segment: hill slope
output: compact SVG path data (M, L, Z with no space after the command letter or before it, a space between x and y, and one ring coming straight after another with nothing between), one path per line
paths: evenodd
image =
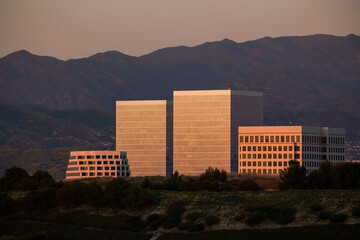
M348 136L352 139L359 139L360 133L360 60L360 37L355 35L340 37L325 35L314 35L301 37L264 38L243 43L237 43L228 39L217 42L210 42L194 47L178 47L162 49L140 57L133 57L114 51L96 54L88 58L62 61L49 57L40 57L25 51L16 52L0 59L0 102L27 108L75 109L98 108L114 110L116 100L133 99L172 99L172 90L191 89L221 89L225 88L264 91L264 99L265 123L270 125L294 123L308 125L346 127Z

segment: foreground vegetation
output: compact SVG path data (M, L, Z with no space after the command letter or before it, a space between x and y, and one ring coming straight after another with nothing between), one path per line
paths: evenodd
M314 233L318 237L321 230L331 232L330 237L346 233L350 240L354 236L345 231L355 231L360 228L360 189L299 189L276 191L268 191L260 190L254 179L228 179L227 174L216 169L209 169L199 177L186 177L175 174L168 178L156 177L120 179L89 179L80 181L62 182L55 181L47 172L37 171L32 176L22 169L14 167L5 171L4 177L0 179L0 231L3 235L16 236L20 239L72 239L76 238L99 239L117 239L149 239L156 234L160 234L159 239L221 239L225 236L229 239L235 239L240 233L248 239L253 239L261 237L282 239L291 231L298 233L298 239L307 239L304 234ZM4 236L0 239L17 239Z

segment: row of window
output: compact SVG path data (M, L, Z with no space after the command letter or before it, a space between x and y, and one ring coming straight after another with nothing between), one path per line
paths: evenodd
M239 154L239 159L293 159L293 154L288 154L284 153L286 154ZM299 158L299 154L295 154L295 158Z
M240 173L247 174L280 174L281 169L277 170L279 169L242 169L241 168Z
M312 146L302 146L302 151L311 152L326 152L326 147Z
M246 143L250 142L251 143L277 142L277 143L281 142L282 143L289 143L300 142L300 137L298 134L297 136L293 135L289 136L291 135L282 136L276 135L278 136L239 136L239 142L241 143L245 142Z
M332 144L345 144L345 138L341 137L329 137L329 143Z
M239 149L239 151L244 151L242 152L249 151L293 151L293 146L240 146ZM299 146L295 146L295 150L298 151L300 150Z
M110 167L107 166L103 167L96 167L96 170L119 170L117 171L124 170L129 170L129 167L128 166L124 167L126 166L119 167L121 166L113 167L115 166ZM95 170L95 167L80 167L80 170Z
M126 157L127 156L111 155L95 155L97 156L91 155L85 155L87 156L81 155L77 155L79 156L70 156L70 159L120 159L118 158L125 159Z
M329 155L329 160L342 161L346 160L345 159L345 156L343 155Z
M345 153L345 148L339 148L333 147L329 147L329 152L334 153Z
M115 173L116 172L105 172L104 174L101 172L97 172L96 175L95 174L95 172L90 172L89 175L87 174L89 173L83 172L82 171L81 176L131 176L129 172L121 172L123 173L119 172Z
M245 166L251 167L262 166L266 167L267 166L272 167L270 166L277 167L286 167L288 166L288 162L286 161L240 161L239 163L239 167L247 167Z
M112 165L116 163L116 165L120 165L120 162L123 165L126 165L127 164L127 160L122 160L121 162L120 161L78 161L79 165L87 165L85 164L92 165L96 164L99 165L105 165L109 164Z
M318 154L302 154L302 158L305 159L311 159L320 160L324 160L326 159L326 155Z

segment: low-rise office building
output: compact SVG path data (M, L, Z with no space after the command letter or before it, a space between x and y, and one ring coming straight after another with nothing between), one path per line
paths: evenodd
M127 153L122 151L70 151L70 157L66 173L66 180L87 178L110 177L130 177L131 173L130 168L127 157Z
M318 168L323 160L330 160L332 164L345 161L345 130L341 128L315 127L297 126L253 126L241 127L238 127L239 154L238 156L239 162L239 174L258 174L277 175L282 170L287 168L290 160L295 160L299 162L301 166L305 166L307 174Z

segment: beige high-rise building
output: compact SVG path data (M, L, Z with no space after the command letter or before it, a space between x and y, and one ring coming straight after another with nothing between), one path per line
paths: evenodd
M227 90L201 90L197 91L173 91L174 115L174 126L173 130L174 138L173 146L174 166L174 170L185 175L198 175L204 172L209 166L229 172L238 173L238 140L237 127L240 125L263 125L263 94L258 92Z
M258 174L277 175L282 170L288 167L288 162L291 160L299 161L300 165L306 167L307 174L318 168L323 160L328 159L334 164L338 162L343 162L345 158L345 129L341 128L316 127L296 126L253 126L241 127L238 128L239 142L239 174Z
M132 176L154 176L158 175L163 176L169 175L173 172L172 157L172 102L164 100L151 100L147 101L116 101L116 149L122 150L127 152L131 170Z

